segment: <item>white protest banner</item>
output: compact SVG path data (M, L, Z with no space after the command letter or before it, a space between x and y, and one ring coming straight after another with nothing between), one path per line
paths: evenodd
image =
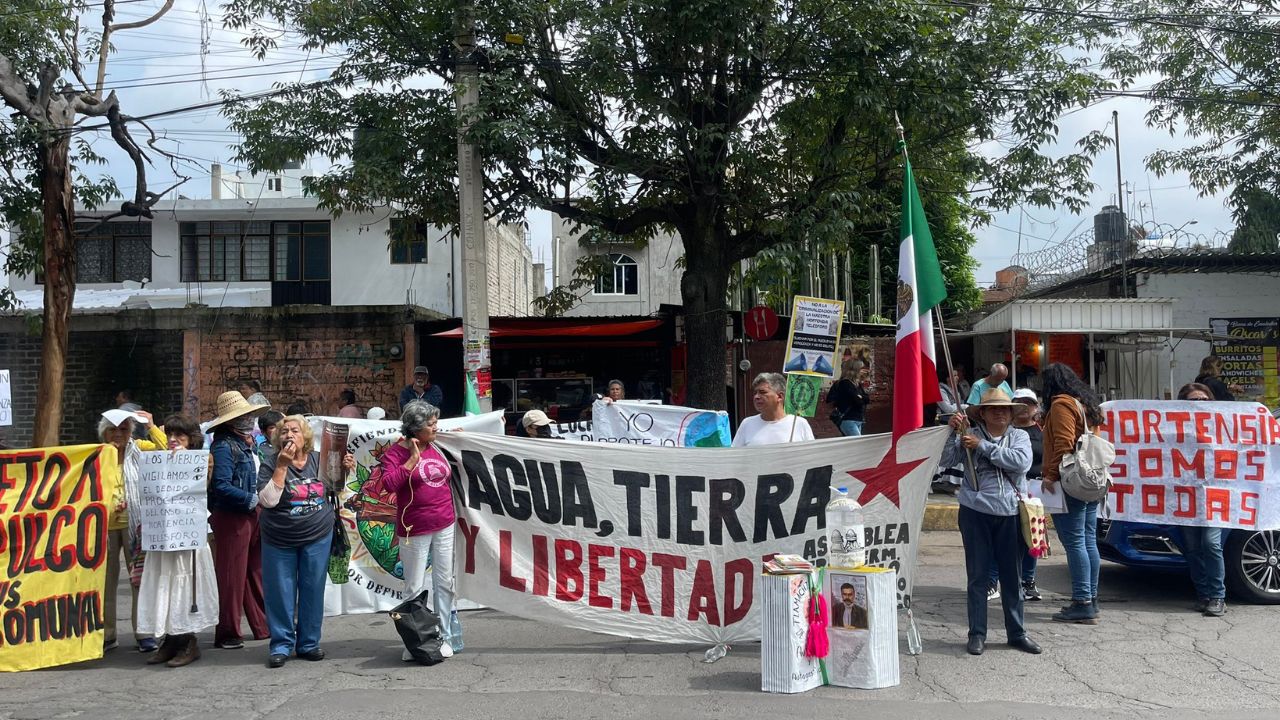
M830 378L836 377L835 357L841 334L844 310L844 302L797 295L794 300L790 328L783 369L784 373L793 373Z
M900 439L895 460L887 434L751 448L694 449L612 445L606 450L586 444L463 433L443 435L439 443L455 463L455 498L461 505L455 544L455 571L459 595L505 612L557 625L655 641L726 643L761 639L760 610L753 593L764 558L776 553L797 554L822 564L828 551L824 512L833 486L845 486L864 506L869 564L897 569L899 602L910 601L918 540L928 486L950 429L941 426L913 432Z
M142 549L147 552L184 550L205 547L208 533L206 492L209 455L206 450L190 450L168 451L142 452L139 463L139 490L142 508Z
M1114 481L1109 500L1113 519L1155 523L1263 530L1280 529L1280 424L1262 404L1247 402L1121 400L1103 404L1105 423L1097 432L1116 446L1116 460L1110 471Z
M10 371L6 369L0 369L0 427L7 426L11 426L13 421L12 410L11 387Z
M602 400L596 400L592 407L592 421L586 422L552 424L552 436L587 442L598 442L675 447L729 447L731 443L728 415L725 411L711 411L679 406L655 404L645 401L618 401L607 404Z
M353 454L357 469L339 491L338 510L344 524L352 551L347 582L342 584L327 583L325 598L325 614L329 616L390 610L403 601L403 570L400 564L395 527L395 497L380 486L380 459L384 450L400 438L401 422L331 417L313 417L308 419L316 434L316 450L321 440L320 433L326 422L349 426L347 450ZM502 433L504 429L503 413L499 411L482 415L439 420L439 430L445 432L462 429L467 433ZM477 607L460 601L459 608Z

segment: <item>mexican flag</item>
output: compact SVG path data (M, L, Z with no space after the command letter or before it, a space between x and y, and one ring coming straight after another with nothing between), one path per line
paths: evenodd
M909 159L906 159L900 236L899 275L897 294L897 322L893 411L893 435L895 439L923 425L923 405L941 400L935 358L934 329L931 312L947 296L936 251L914 179Z

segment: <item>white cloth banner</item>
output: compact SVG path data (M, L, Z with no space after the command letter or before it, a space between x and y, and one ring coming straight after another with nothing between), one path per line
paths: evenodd
M139 489L141 504L142 549L147 552L187 550L206 546L208 533L206 492L209 455L206 450L182 450L141 452L139 460Z
M727 413L723 411L712 411L640 401L619 401L609 404L597 399L592 405L592 421L556 424L551 426L553 436L586 442L599 442L640 445L675 447L729 447L732 441Z
M753 595L764 558L776 553L798 554L824 564L828 546L824 512L833 485L863 500L869 563L896 569L898 602L909 602L926 495L950 428L940 427L913 432L899 441L896 457L889 455L889 435L842 438L755 448L694 449L615 446L606 451L586 444L463 433L443 435L439 443L455 463L455 501L460 503L454 567L460 596L523 617L574 628L664 642L728 643L761 639L761 613Z
M403 601L403 570L400 564L398 543L395 533L395 496L384 491L377 481L381 455L386 448L400 439L401 422L331 417L311 417L309 421L315 432L315 448L319 451L320 431L325 421L349 425L348 448L356 461L356 469L338 495L338 511L345 526L352 551L347 583L336 585L326 580L325 612L327 616L388 611ZM503 434L504 430L503 412L499 411L482 415L439 420L441 434L457 430L473 433ZM478 607L460 600L457 604L459 610Z
M1114 483L1108 500L1113 519L1154 523L1262 530L1280 529L1280 424L1262 404L1246 402L1122 400L1103 404L1105 423L1097 432L1116 446L1116 459L1111 471Z

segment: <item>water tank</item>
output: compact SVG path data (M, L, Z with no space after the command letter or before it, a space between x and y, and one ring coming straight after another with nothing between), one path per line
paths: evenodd
M1116 205L1108 205L1103 207L1099 213L1094 216L1094 239L1096 244L1103 245L1121 246L1124 242L1126 231L1126 223L1124 215Z

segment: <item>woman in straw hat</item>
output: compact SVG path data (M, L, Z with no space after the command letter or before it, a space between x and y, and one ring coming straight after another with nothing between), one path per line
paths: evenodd
M213 435L210 451L213 459L212 481L209 489L208 502L215 546L214 563L218 581L219 619L215 631L214 646L225 649L238 649L243 647L240 625L242 611L247 619L254 639L266 639L269 634L264 608L258 516L257 467L259 462L254 443L255 417L271 408L251 405L238 390L220 394L216 404L217 416L208 424Z
M1023 599L1019 582L1023 550L1017 501L1026 491L1025 475L1032 463L1032 451L1027 433L1011 426L1015 404L1003 389L993 388L982 393L980 402L953 416L949 424L953 430L940 462L946 466L964 462L965 473L959 493L959 526L965 553L969 628L967 651L977 656L984 652L987 630L987 596L990 566L994 559L999 571L1006 634L1009 646L1037 655L1042 649L1027 636L1023 622Z

